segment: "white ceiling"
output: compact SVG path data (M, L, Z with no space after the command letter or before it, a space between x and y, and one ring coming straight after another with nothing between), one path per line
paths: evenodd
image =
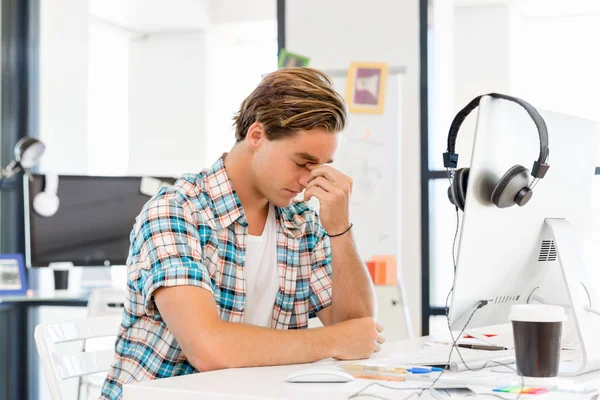
M206 9L211 0L89 0L89 12L91 17L134 31L149 32L179 30L203 30L211 23Z
M89 0L89 13L92 18L133 31L143 33L178 31L191 31L203 30L214 24L276 19L276 0Z

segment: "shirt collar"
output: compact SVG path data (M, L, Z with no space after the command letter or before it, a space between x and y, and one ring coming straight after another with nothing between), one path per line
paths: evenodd
M240 201L233 187L224 165L224 154L207 170L205 179L207 191L213 202L213 211L218 229L226 228L234 222L239 220L240 224L247 226L247 221Z
M213 210L215 217L216 224L218 229L226 228L237 221L246 228L248 224L240 199L234 189L224 164L225 153L207 170L205 179L208 193L213 202ZM303 218L293 212L290 207L275 207L276 211L276 217L280 222L286 235L296 238L301 234L301 226L304 222Z

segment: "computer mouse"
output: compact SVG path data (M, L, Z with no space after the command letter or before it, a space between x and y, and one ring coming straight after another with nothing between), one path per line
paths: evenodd
M300 383L343 383L353 381L354 377L348 373L336 368L309 368L302 370L296 371L292 373L285 378L285 382Z

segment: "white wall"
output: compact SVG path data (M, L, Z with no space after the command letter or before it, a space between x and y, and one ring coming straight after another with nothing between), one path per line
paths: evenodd
M203 33L187 33L181 34L149 35L146 39L130 41L129 81L129 162L128 173L132 175L149 174L164 176L177 176L187 172L197 172L207 164L204 159L205 131L205 37Z
M419 332L421 311L420 185L420 111L419 78L420 74L419 59L419 0L392 1L374 0L367 3L357 0L309 0L299 1L286 2L286 47L290 50L311 57L311 66L321 69L346 69L351 61L383 61L392 66L402 66L406 68L403 97L402 180L403 189L402 214L403 219L401 269L408 294L408 300L415 329Z
M254 0L250 1L230 0L210 0L210 13L212 22L216 24L236 22L263 21L276 19L276 0Z
M600 54L595 47L600 34L600 2L567 2L528 0L514 2L512 26L514 32L512 84L516 92L538 107L592 119L600 120L600 98L597 94L600 90Z
M92 175L126 175L128 168L129 139L128 135L129 113L128 101L129 77L128 71L129 65L129 44L131 35L105 24L92 20L89 27L89 69L88 92L88 173Z
M64 173L87 173L87 111L88 67L88 2L79 0L41 0L40 5L39 104L39 138L47 144L47 152L41 160L40 170Z
M456 5L454 15L454 38L453 47L454 91L453 118L455 114L477 96L481 94L492 92L511 94L511 62L512 58L510 29L511 23L511 12L508 4L499 4L474 3L466 5ZM457 141L457 152L460 156L460 166L469 166L477 112L473 112L464 123L461 129L460 137ZM442 142L445 143L451 120L447 120L445 129L442 133Z
M238 23L229 23L216 25L207 31L206 76L206 110L205 159L208 165L218 158L224 152L228 152L235 142L235 132L233 126L233 117L239 109L242 102L255 88L265 74L277 69L277 24L275 20Z

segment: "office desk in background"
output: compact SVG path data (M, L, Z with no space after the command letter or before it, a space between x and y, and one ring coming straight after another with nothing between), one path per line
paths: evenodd
M356 380L348 383L288 383L283 380L292 372L317 366L322 367L339 365L341 362L329 359L313 364L223 370L142 382L125 385L123 400L159 400L170 399L187 400L208 399L280 399L345 400L371 383L376 382L401 387L403 383L379 381ZM412 351L422 348L429 337L423 337L415 339L386 343L378 357L384 357L393 353ZM387 389L379 386L372 386L365 392L374 395L370 398L401 399L408 397L411 392ZM533 400L556 399L589 399L590 395L567 395L563 393L549 393L544 395L522 396L521 399L529 398ZM573 378L578 382L599 382L596 386L600 388L600 371ZM419 399L431 399L430 395L425 393ZM507 395L506 398L513 398Z
M0 297L0 399L37 400L39 396L39 360L33 336L38 321L37 309L41 306L78 307L87 307L89 292L75 293L71 292L63 293L51 291L29 291L27 295Z

